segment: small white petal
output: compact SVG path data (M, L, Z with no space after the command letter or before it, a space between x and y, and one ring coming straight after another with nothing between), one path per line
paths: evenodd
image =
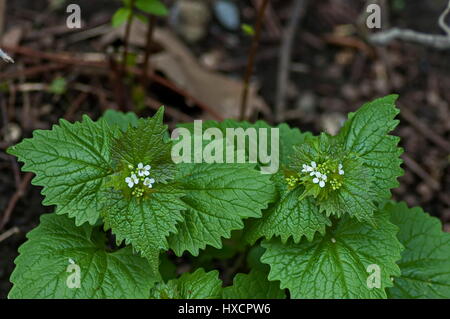
M138 169L143 169L144 166L143 163L139 163L138 165Z
M126 177L125 180L126 183L128 183L132 181L130 177Z
M318 178L314 178L313 181L313 183L317 184L318 182L319 184L319 179Z
M314 169L312 167L308 166L307 169L307 171L313 171Z
M327 179L327 175L323 174L322 173L321 179L322 177L322 180L326 181Z
M339 171L340 170L343 168L342 164L339 164L338 167Z
M148 171L144 171L143 174L145 176L149 176L150 174L150 172Z
M311 167L316 168L317 165L315 161L312 161L311 163Z
M152 178L149 179L151 184L155 183L155 180Z
M319 184L319 185L322 189L325 185L325 182L324 181L320 181Z
M314 171L313 170L310 174L310 176L314 176L316 172Z
M143 168L148 171L149 170L151 169L151 166L149 165L147 165Z
M128 185L129 188L131 188L135 185L134 184L133 182L129 182Z
M321 176L323 175L319 172L315 172L315 176L319 178L323 177Z
M339 175L344 175L344 170L339 170Z

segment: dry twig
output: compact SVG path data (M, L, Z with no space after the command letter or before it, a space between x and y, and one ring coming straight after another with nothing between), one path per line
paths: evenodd
M392 41L396 39L418 43L427 46L443 50L450 49L450 28L445 22L446 17L450 11L450 0L447 7L439 17L439 24L442 29L446 32L446 35L433 35L415 31L408 29L393 28L383 32L379 32L369 36L369 41L374 44L381 45L387 45Z
M293 11L288 25L284 33L282 44L280 50L280 58L278 66L278 75L275 108L276 121L281 122L283 119L285 111L286 97L286 93L289 80L289 73L291 61L292 47L293 41L295 37L295 33L299 24L301 18L304 13L307 0L295 0Z

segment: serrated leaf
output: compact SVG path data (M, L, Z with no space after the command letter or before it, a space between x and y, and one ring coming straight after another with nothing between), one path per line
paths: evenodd
M256 270L252 270L249 274L237 274L233 280L233 285L223 289L223 298L226 299L284 299L286 296L284 292L279 288L279 282L268 281L266 272Z
M404 174L400 166L402 162L400 156L404 150L398 147L399 137L388 135L398 124L399 120L393 120L399 111L395 106L398 95L389 95L365 104L354 113L349 114L348 120L340 131L339 136L343 138L346 150L358 154L365 162L365 166L369 168L374 179L374 188L376 199L380 202L391 197L390 189L398 186L397 178Z
M21 170L32 172L36 174L32 184L44 187L42 194L46 196L43 205L57 205L56 214L67 214L71 217L75 217L77 226L89 221L92 226L99 218L99 191L106 179L112 172L110 152L111 129L104 120L93 122L88 116L84 116L82 122L76 122L72 124L62 119L58 125L54 125L52 130L35 130L32 138L23 140L20 144L7 149L10 154L17 156L19 160L25 163Z
M88 299L97 298L148 298L150 289L155 281L155 276L151 271L146 260L134 254L129 246L111 253L105 249L106 236L87 224L77 228L73 221L67 217L54 214L46 214L41 217L41 224L27 235L28 240L19 249L20 256L15 259L16 267L11 276L13 287L9 294L8 298L84 298ZM78 270L68 268L72 263L79 267L80 280L78 289L76 280L72 281Z
M184 193L178 186L171 182L177 171L171 157L171 143L167 138L167 126L163 124L163 107L158 112L151 118L139 120L136 127L131 126L124 132L114 139L112 146L112 154L115 171L101 193L102 203L100 210L106 228L111 229L119 242L124 241L130 244L149 260L152 268L156 270L158 266L159 250L168 248L167 237L177 231L176 224L182 220L181 210L185 209L185 205L180 199ZM139 163L152 166L148 176L156 181L151 188L145 186L140 182L130 188L124 180L135 171ZM141 194L137 195L136 190L141 190Z
M208 245L218 248L222 247L221 237L229 238L232 230L242 229L244 225L242 219L252 217L260 217L262 209L266 208L269 202L273 200L274 190L269 177L254 169L254 165L248 164L179 164L181 173L177 180L180 184L180 188L187 193L182 199L188 209L182 213L185 219L177 226L178 232L169 238L170 246L178 256L186 250L194 255L198 255L199 249L203 249Z
M151 290L151 298L160 299L217 299L221 298L222 290L222 282L218 277L219 272L215 270L207 273L201 268L192 273L186 273L177 279L171 280L166 284L161 284Z
M303 241L298 244L291 242L284 244L279 240L264 241L261 245L267 249L263 255L261 261L270 265L269 280L280 280L282 288L288 288L292 298L386 298L385 288L392 286L391 276L399 276L400 270L396 264L400 258L401 246L396 237L397 227L390 223L387 214L381 212L376 214L377 229L365 223L359 223L347 216L341 219L327 231L326 236L318 236L311 242ZM367 271L370 265L377 265L380 270L380 288L375 287L369 288L368 280L371 273Z
M418 207L412 208L408 208L405 203L388 203L384 209L390 213L392 222L400 228L400 230L397 236L400 242L406 247L402 254L402 258L398 263L401 270L401 276L394 279L394 287L388 289L389 298L450 298L450 234L442 231L442 225L438 219L430 216Z
M163 124L164 107L161 107L154 116L146 119L139 119L136 127L131 127L112 142L112 157L114 161L116 171L122 171L129 165L136 167L140 163L151 165L151 177L155 179L157 183L165 183L172 179L176 174L177 170L171 158L171 151L172 143L167 137L167 125Z
M118 127L123 131L126 131L130 125L134 127L136 127L138 123L138 118L135 113L131 112L130 112L125 113L114 110L110 109L106 111L105 112L101 118L102 119L103 119L108 123L111 128Z
M340 217L346 214L356 218L361 221L367 221L372 222L372 216L376 208L374 201L374 193L372 190L373 178L369 169L365 166L365 162L355 154L346 152L343 147L340 138L323 133L319 136L306 137L303 144L295 147L291 157L291 161L288 166L288 172L290 172L300 180L300 185L304 187L304 191L299 198L300 201L309 197L314 197L313 202L320 207L320 211L328 216L333 215ZM320 168L327 177L325 187L321 187L312 181L316 178L309 172L304 172L303 165L309 165L313 162L320 166L325 166ZM340 164L345 171L343 175L338 174ZM339 183L339 187L334 190L332 182Z
M281 236L282 241L285 242L292 236L295 242L299 242L303 236L307 236L308 240L312 240L316 231L324 235L326 226L331 225L330 219L319 211L319 207L315 202L313 198L308 197L303 200L298 200L303 192L302 188L289 189L284 181L284 176L279 173L272 178L280 195L279 200L265 211L262 218L251 221L249 228L246 233L246 240L253 243L261 237L270 239L274 236Z
M106 230L110 228L116 237L118 242L125 240L126 243L131 245L149 260L152 269L156 271L159 265L158 258L161 249L168 249L168 243L166 238L172 233L177 232L176 224L182 220L182 216L180 210L184 209L184 205L180 200L182 193L170 185L161 185L152 192L146 195L142 198L129 197L125 197L121 191L105 190L103 194L104 202L101 211L101 215L104 221Z

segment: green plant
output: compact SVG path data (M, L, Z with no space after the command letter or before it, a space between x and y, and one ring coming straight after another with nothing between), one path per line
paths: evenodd
M304 133L283 123L278 126L280 147L280 169L274 175L260 174L257 163L173 163L171 155L173 143L162 120L163 108L149 119L139 119L132 113L109 111L96 122L85 116L81 122L72 123L62 120L49 131L35 131L33 137L9 149L9 153L15 155L24 163L23 170L36 173L33 184L43 186L44 205L56 205L55 213L43 215L39 226L28 234L28 241L20 247L15 269L11 277L13 285L9 298L262 298L449 298L450 294L450 234L442 233L440 223L418 208L409 209L405 204L391 201L390 189L398 186L397 178L402 175L399 138L388 134L397 124L396 96L391 95L366 104L351 114L338 135ZM206 121L202 130L213 128L225 133L228 128L272 128L263 121L252 123L227 120L222 122ZM168 251L190 259L195 270L177 278ZM230 260L234 263L220 275L214 268L214 260ZM232 285L224 288L221 278L234 280ZM193 124L180 125L189 131L195 131ZM248 142L243 150L248 157L250 152ZM77 266L80 277L76 279Z
M127 21L130 17L134 15L143 22L147 22L148 20L147 16L134 10L137 9L145 13L158 16L165 16L168 14L168 10L162 2L158 0L122 0L123 6L117 10L114 14L112 18L112 25L117 28Z

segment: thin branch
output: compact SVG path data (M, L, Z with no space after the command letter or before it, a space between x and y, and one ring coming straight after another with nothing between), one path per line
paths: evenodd
M0 58L4 61L10 63L15 63L15 61L6 53L1 49L0 50Z
M446 49L450 49L450 36L438 35L432 35L411 30L407 29L392 28L392 29L383 32L379 32L374 34L369 37L369 41L373 44L380 45L386 45L393 41L397 39L418 43L426 46L444 50Z
M135 0L131 0L130 5L131 11L130 15L127 20L126 25L124 40L124 44L122 60L122 75L125 75L127 64L128 50L131 27L134 17L134 11Z
M450 38L450 27L446 24L445 20L446 16L450 13L450 0L449 1L447 7L440 16L438 21L440 26L447 34Z
M143 77L142 79L143 83L143 87L145 90L148 84L149 62L151 53L151 49L153 40L153 35L156 23L156 21L157 17L155 15L151 15L149 19L148 26L147 35L147 39L146 43L144 60L143 67Z
M406 41L413 42L438 49L444 50L446 49L450 49L450 27L446 24L445 19L450 11L450 0L447 7L444 11L440 16L438 21L440 26L448 35L436 35L428 34L407 29L393 28L383 32L379 32L369 36L369 42L378 45L386 45L394 40L398 39Z
M277 90L276 94L275 111L276 121L282 122L284 116L286 104L286 95L289 78L289 73L291 61L292 48L297 28L304 13L307 0L296 0L293 7L291 16L287 27L285 31L280 49L280 57L278 67Z
M244 78L242 94L241 105L240 120L244 120L246 118L249 86L250 84L250 79L252 75L253 71L255 57L257 50L260 37L263 20L264 20L265 10L268 4L269 0L264 0L259 10L255 29L255 33L253 37L249 56L246 71Z
M24 195L27 188L31 180L34 175L31 173L26 173L24 177L22 179L21 183L19 187L13 195L10 200L5 210L2 218L0 221L0 230L8 223L11 215L13 211L16 206L18 200Z

